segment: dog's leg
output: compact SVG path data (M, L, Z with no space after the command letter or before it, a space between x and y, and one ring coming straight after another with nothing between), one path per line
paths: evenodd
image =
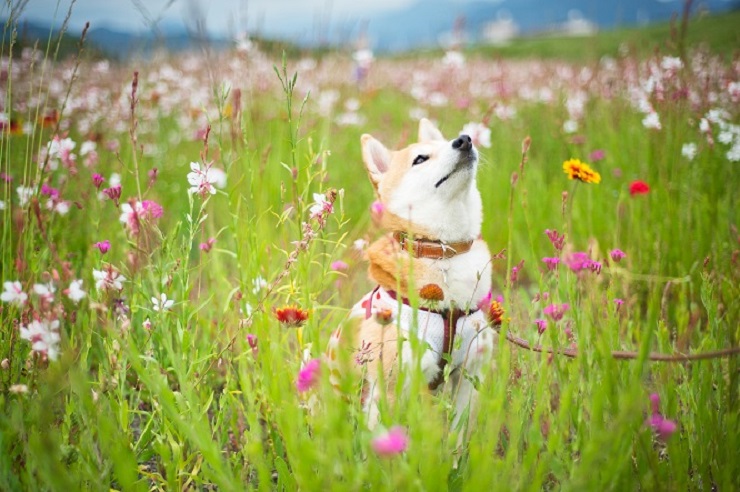
M492 329L486 328L474 334L471 338L465 337L463 345L459 350L464 350L464 358L460 367L452 373L451 378L453 385L453 395L455 399L455 412L451 428L459 432L457 444L458 453L462 451L465 442L470 434L476 415L478 392L473 381L481 384L490 367L494 348L494 333Z

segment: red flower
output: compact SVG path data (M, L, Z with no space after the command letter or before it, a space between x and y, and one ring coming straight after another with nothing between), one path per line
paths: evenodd
M639 180L634 180L630 185L629 189L631 196L642 194L647 194L650 190L649 185L643 181Z
M295 305L278 308L274 311L275 316L279 322L289 327L301 327L309 317L309 312Z

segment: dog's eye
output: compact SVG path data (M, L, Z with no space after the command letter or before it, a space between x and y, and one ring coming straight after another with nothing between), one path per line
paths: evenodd
M428 160L429 159L429 155L418 155L414 160L412 164L413 165L417 165L422 163Z

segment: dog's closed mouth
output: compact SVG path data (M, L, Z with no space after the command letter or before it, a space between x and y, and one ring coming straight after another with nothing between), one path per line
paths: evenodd
M452 171L443 177L438 181L437 181L435 185L435 189L437 188L450 178L452 175L461 170L466 170L472 167L474 159L468 159L459 162Z

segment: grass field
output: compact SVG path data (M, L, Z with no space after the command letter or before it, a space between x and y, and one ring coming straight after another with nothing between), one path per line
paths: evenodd
M740 332L740 233L738 229L740 68L727 54L704 51L689 40L687 52L619 56L602 63L491 59L486 53L406 60L377 59L360 74L348 55L283 60L266 56L254 47L224 53L183 55L125 64L70 59L54 63L50 54L26 52L10 60L11 44L3 47L4 108L0 144L0 279L4 282L0 318L0 487L4 490L552 490L737 490L740 486L739 366L737 356L682 363L648 362L648 352L697 353L739 346ZM463 421L474 429L463 450L457 448L449 386L427 395L417 375L411 378L411 394L382 407L382 428L368 431L357 392L335 393L320 362L317 381L307 378L305 361L321 357L330 335L345 319L350 307L373 286L365 274L364 246L382 234L371 219L373 192L361 162L359 136L369 132L394 149L414 140L421 116L432 118L450 139L467 125L482 155L478 181L484 204L484 237L492 252L506 251L493 265L493 296L502 296L506 315L501 330L547 347L578 348L577 359L526 352L500 337L494 365L481 383L478 414ZM592 184L567 179L562 164L573 157L589 163L602 179ZM309 312L301 328L279 323L274 312L291 304ZM404 430L396 452L378 453L378 440L398 425ZM636 350L637 360L617 361L610 351ZM545 230L566 235L562 249L555 248ZM546 314L567 303L563 317ZM524 160L521 147L528 136L531 142Z

